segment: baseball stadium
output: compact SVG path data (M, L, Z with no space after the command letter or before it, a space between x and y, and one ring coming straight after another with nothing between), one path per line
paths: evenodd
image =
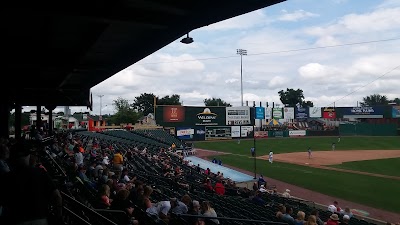
M271 101L244 101L241 83L241 106L217 103L200 105L180 102L179 95L168 95L163 98L145 93L146 99L139 103L121 98L112 101L117 111L102 114L104 94L99 93L99 114L95 114L92 88L177 40L180 46L193 43L192 31L245 14L280 4L287 0L217 0L189 1L179 0L166 1L154 0L94 1L41 2L27 2L23 1L4 3L2 14L4 59L1 67L8 78L1 89L0 116L0 225L396 225L400 225L400 99L385 100L384 104L366 104L314 106L313 102L304 100L302 92L298 102L276 104ZM320 15L299 10L289 17L287 10L280 10L281 16L274 21L294 22L306 17L316 18ZM183 86L180 79L186 78L198 83L185 69L186 76L164 76L162 88L153 83L156 89L167 89L171 86ZM108 87L110 92L121 93L151 86L137 78L135 85ZM241 59L240 74L242 79L242 58L248 50L237 49L236 57ZM192 57L169 62L174 65L192 62ZM228 59L232 56L213 57L205 54L203 60ZM392 5L396 1L385 1L378 9ZM320 49L314 46L308 49L296 49L291 52ZM194 51L204 47L200 44L190 48ZM150 70L143 67L142 71L148 75ZM341 4L346 1L335 1L331 4ZM72 113L72 106L81 109ZM176 96L178 101L166 102ZM192 95L202 95L190 89Z

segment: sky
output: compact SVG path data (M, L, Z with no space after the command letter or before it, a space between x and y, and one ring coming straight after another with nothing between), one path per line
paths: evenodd
M112 104L119 96L131 102L142 93L152 93L161 97L166 95L179 94L184 105L202 106L205 98L220 98L236 106L241 106L240 71L240 56L236 54L236 49L245 49L249 55L243 57L243 101L256 102L281 104L278 92L287 88L302 89L306 100L313 101L316 107L334 106L354 106L364 97L375 93L385 95L390 99L400 96L400 0L286 0L288 1L191 31L190 36L194 39L194 43L188 45L180 43L180 38L154 53L91 88L93 95L93 114L100 114L100 99L102 104L101 114L113 114L115 110ZM71 107L72 112L87 111L86 108Z

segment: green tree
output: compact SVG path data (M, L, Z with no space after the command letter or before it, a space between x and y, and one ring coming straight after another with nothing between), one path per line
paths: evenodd
M303 101L302 106L305 107L313 107L314 105L312 101Z
M136 110L144 115L147 115L154 112L154 99L157 97L152 93L143 93L139 96L135 97L134 101L131 106Z
M118 99L113 101L113 106L115 107L116 113L112 116L109 118L109 122L114 124L129 123L135 124L141 115L141 113L139 113L129 104L128 100L120 97Z
M169 95L163 96L165 97L159 98L157 96L157 105L181 105L180 99L180 95L176 94L174 94L170 96Z
M231 104L226 102L220 98L216 98L212 97L214 98L207 98L203 100L203 101L206 107L207 106L225 106L229 107L233 106Z
M390 101L391 103L395 103L396 105L400 105L400 98L396 98Z
M374 95L367 96L363 98L363 101L359 104L364 107L367 106L372 106L387 105L389 102L388 98L384 95L376 94L372 94Z
M313 106L313 102L309 101L304 101L304 97L303 90L299 89L296 90L287 88L287 90L286 91L282 90L278 92L278 93L280 97L280 101L287 107L295 107L299 105L303 107L311 107Z

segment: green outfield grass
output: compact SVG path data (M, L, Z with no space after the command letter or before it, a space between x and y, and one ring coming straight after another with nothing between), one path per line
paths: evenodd
M309 146L314 151L320 151L331 150L331 146L334 141L336 144L336 150L365 150L388 149L386 150L400 149L400 137L341 137L341 141L337 144L337 137L304 137L302 138L281 138L259 139L256 140L256 145L257 155L265 155L271 150L276 154L280 153L295 152L306 152ZM242 140L240 144L237 144L237 140L221 141L214 141L196 142L194 147L198 148L240 154L246 154L250 153L250 149L253 145L253 140L246 139L248 140Z
M400 204L393 198L400 195L400 183L398 180L355 174L315 168L291 164L275 162L272 165L265 160L257 160L257 173L269 177L325 194L374 207L397 213L400 213ZM231 165L249 171L254 171L254 162L253 158L243 156L231 155L222 155L217 157L222 160L224 164ZM296 196L295 192L290 193Z
M366 160L366 161L347 162L340 164L336 165L332 165L329 167L332 167L346 169L350 170L367 172L386 175L392 176L396 176L400 177L400 158L392 158L390 159Z

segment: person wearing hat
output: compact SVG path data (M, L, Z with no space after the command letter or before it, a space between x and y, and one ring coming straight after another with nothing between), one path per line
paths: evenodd
M0 186L0 203L3 207L2 219L1 224L5 224L10 225L23 223L30 224L48 224L47 218L49 211L49 205L53 205L58 219L61 219L62 213L62 198L59 191L48 174L43 170L37 167L30 166L30 148L25 141L22 141L10 146L10 158L13 163L12 164L10 172L6 173L3 178L7 182L3 182Z
M348 215L344 215L341 223L339 224L342 225L348 225L350 221L350 216Z
M339 218L338 214L333 213L329 218L327 222L326 221L326 225L338 225L339 223Z
M290 192L289 188L288 190L287 188L283 194L282 192L282 197L289 198L291 197Z

